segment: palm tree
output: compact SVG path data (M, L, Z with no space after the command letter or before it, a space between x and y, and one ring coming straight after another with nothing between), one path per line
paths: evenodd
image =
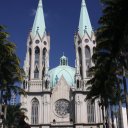
M24 108L21 108L21 104L16 104L18 105L9 105L8 108L7 113L7 117L5 121L6 126L9 128L19 128L19 123L20 125L21 120L23 117L27 119L29 119L25 116L25 112L26 112L28 111ZM24 122L25 123L21 125L28 124Z
M94 77L91 80L92 86L91 90L88 94L88 98L96 98L103 97L103 101L106 97L106 99L112 100L110 96L106 93L102 95L101 96L102 92L97 90L102 90L104 88L110 92L114 89L115 92L119 90L119 88L115 88L115 84L120 84L118 75L122 75L123 76L123 72L128 69L128 60L126 55L128 55L128 35L128 18L126 13L128 9L128 1L126 0L101 0L103 7L103 16L99 19L100 26L97 31L96 34L96 38L97 46L96 51L93 57L95 65ZM128 106L127 89L125 77L123 77L124 88L125 92L126 100L126 107ZM101 50L103 54L109 53L109 56L101 56ZM103 68L99 67L104 64ZM109 76L114 78L113 79L109 78ZM123 68L123 71L119 70ZM99 92L95 92L96 90ZM120 105L121 107L121 103L120 101ZM111 85L112 87L108 86ZM126 62L124 63L121 62ZM114 80L112 81L109 80ZM102 85L101 83L102 80Z
M126 15L126 12L128 8L128 1L126 0L116 0L110 1L106 0L102 0L102 2L106 4L107 6L104 10L104 14L105 14L100 20L101 25L106 23L109 28L108 27L106 32L105 30L103 34L111 31L111 34L110 34L108 39L113 39L113 41L109 40L109 49L111 49L111 52L113 56L119 62L117 63L121 66L118 68L122 69L121 75L123 76L123 80L124 90L126 100L127 118L127 122L128 120L128 98L127 87L126 83L125 72L128 68L128 49L127 51L128 45L128 29L127 31L128 25L128 19ZM102 47L104 44L103 42ZM111 21L113 22L110 22Z
M17 83L21 82L23 78L24 73L22 68L20 68L20 63L19 59L16 54L15 49L15 44L7 40L9 35L6 31L5 33L5 28L2 26L0 26L0 61L0 93L1 94L0 101L0 112L2 109L2 103L6 104L5 105L5 117L6 119L7 105L8 101L11 99L11 95L12 93L19 94L25 94L25 91L18 86L14 85Z
M95 67L93 67L90 69L90 73L92 73L93 77L88 82L89 86L87 96L86 100L87 99L92 100L92 103L96 98L100 99L102 107L103 111L102 109L104 115L103 116L103 122L105 128L105 116L106 118L106 126L108 123L108 112L109 102L113 100L116 96L117 88L115 83L118 82L119 82L117 77L118 76L114 74L114 72L116 69L115 62L112 62L110 57L109 56L110 54L103 52L99 52L98 55L99 53L97 60L95 62ZM104 114L104 107L106 112ZM97 56L96 54L95 57Z

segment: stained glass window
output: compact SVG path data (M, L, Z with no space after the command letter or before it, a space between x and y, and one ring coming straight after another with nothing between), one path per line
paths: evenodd
M93 104L90 102L88 102L87 105L87 115L88 123L94 123L95 121L95 109L94 111L95 107L94 102Z
M70 106L69 101L68 101L64 99L59 99L61 100L56 101L55 106L55 111L57 114L58 115L62 117L66 116L70 111Z
M32 124L35 124L33 125L38 124L38 120L39 118L38 119L39 114L38 116L39 112L39 103L37 99L34 99L32 102L32 107L31 120Z
M89 76L89 75L88 71L91 66L91 56L90 49L87 45L85 48L85 52L86 62L87 72L87 76Z
M35 50L35 64L39 65L37 64L39 64L39 59L40 51L38 47L36 47Z
M34 78L37 79L39 78L39 71L37 67L36 68L34 72Z

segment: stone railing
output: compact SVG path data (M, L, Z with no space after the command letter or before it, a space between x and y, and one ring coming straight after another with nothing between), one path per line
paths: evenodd
M34 81L29 81L29 86L28 91L31 92L40 92L44 89L41 88L43 87L42 84L42 80L38 81L40 80L36 81L38 80L32 80Z
M70 125L73 125L73 122L67 122L69 121L65 122L51 122L52 125L68 125L66 126Z

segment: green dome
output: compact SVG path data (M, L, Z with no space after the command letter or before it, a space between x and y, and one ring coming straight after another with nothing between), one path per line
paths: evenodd
M57 86L56 85L61 77L63 76L69 85L72 86L74 85L74 80L75 72L75 68L68 66L68 61L67 57L64 56L60 58L60 66L56 66L58 67L52 69L49 71L50 79L50 83L51 87ZM64 60L64 63L61 61Z

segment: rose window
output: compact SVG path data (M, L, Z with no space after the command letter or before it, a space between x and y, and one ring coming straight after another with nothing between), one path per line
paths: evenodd
M68 114L70 110L70 106L69 101L68 101L64 99L59 99L61 100L56 101L55 106L55 111L57 115L63 117L67 115Z

